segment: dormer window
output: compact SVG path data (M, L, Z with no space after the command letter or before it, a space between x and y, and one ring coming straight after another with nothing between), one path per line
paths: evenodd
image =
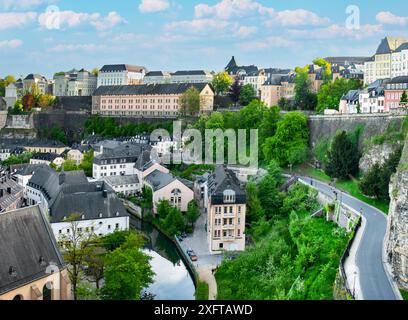
M99 213L99 218L102 218L103 215L101 214L103 213Z
M231 190L225 190L223 193L223 197L224 203L235 203L236 198L235 193L235 191Z

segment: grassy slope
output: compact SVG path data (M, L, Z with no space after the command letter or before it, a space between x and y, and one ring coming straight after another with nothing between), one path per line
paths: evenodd
M379 200L367 197L360 192L358 185L358 179L346 181L339 181L336 183L336 187L348 193L354 197L366 203L375 207L383 212L387 214L389 210L389 203L384 201ZM324 182L330 182L331 178L324 173L323 171L319 170L309 167L303 167L299 168L299 172L304 175L310 176Z
M196 300L208 300L209 296L209 287L207 283L202 281L198 281L195 296L196 296Z

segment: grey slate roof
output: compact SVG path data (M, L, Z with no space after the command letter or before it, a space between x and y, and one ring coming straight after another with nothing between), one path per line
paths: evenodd
M67 185L62 188L50 210L51 223L60 222L74 213L77 213L84 216L86 220L91 220L103 218L108 218L128 216L127 212L122 203L111 188L105 183L100 181L99 182L87 183L75 185Z
M56 171L51 168L49 166L37 169L34 174L28 182L28 186L29 186L41 191L45 196L50 207L51 207L61 190L64 185L76 185L87 184L88 181L83 171L74 171L57 173ZM64 183L60 186L60 176L64 175Z
M215 172L209 176L208 181L208 189L209 197L211 197L211 202L220 204L223 203L223 193L226 189L235 191L236 197L236 203L246 203L246 193L241 187L239 181L231 170L226 169L226 167L222 165L216 167Z
M152 186L154 191L160 190L161 189L168 185L172 182L176 180L176 178L170 174L164 173L158 170L155 170L147 176L145 178L146 181Z
M103 180L107 182L110 186L116 186L134 184L138 184L139 182L138 176L136 175L126 175L124 176L112 176L104 177L104 179Z
M52 262L60 268L64 268L64 263L49 225L38 206L34 206L12 211L0 215L0 295L41 278L48 276L45 272L48 265ZM13 275L10 275L10 267L12 267ZM40 263L42 257L44 263Z
M49 166L45 164L22 164L20 165L14 165L10 166L10 170L12 174L26 176L31 175L37 170L40 168L45 168Z
M139 72L146 71L146 68L142 66L138 66L125 64L116 64L112 65L104 65L100 71L101 72L118 72L122 71Z
M388 80L388 84L393 84L408 83L408 76L401 76L393 78L389 81Z
M49 161L51 162L55 160L56 158L60 157L60 155L55 153L36 153L32 155L32 159L39 160Z
M164 76L164 73L161 71L151 71L147 73L146 74L145 76L147 77L152 76Z
M341 98L341 100L354 101L360 100L359 99L360 90L351 90Z
M50 168L41 168L35 172L27 185L41 191L46 197L49 204L51 223L62 222L65 216L67 218L74 213L78 213L85 216L86 220L98 219L101 213L103 218L115 217L117 212L119 216L127 216L126 210L121 202L116 196L114 191L107 184L102 181L89 183L83 171L74 171L58 173Z
M175 71L177 72L170 74L173 76L177 76L194 75L206 75L207 73L203 70L186 70L182 71Z
M93 96L119 95L149 95L172 94L181 94L191 87L195 88L200 92L206 87L207 83L182 83L178 84L173 83L169 84L149 84L137 85L115 86L101 86L94 92Z
M408 42L404 43L397 48L396 52L401 52L403 50L408 50Z

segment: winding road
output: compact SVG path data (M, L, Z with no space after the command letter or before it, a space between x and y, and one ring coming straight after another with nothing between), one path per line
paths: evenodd
M358 212L362 212L362 214L365 219L364 227L360 242L354 244L357 245L355 260L359 271L359 281L361 293L361 298L365 300L395 300L400 299L397 289L386 270L383 261L383 243L387 227L387 218L381 211L327 184L308 177L300 177L299 179L308 184L316 188L327 195L333 196L333 191L337 192L339 198L342 202Z

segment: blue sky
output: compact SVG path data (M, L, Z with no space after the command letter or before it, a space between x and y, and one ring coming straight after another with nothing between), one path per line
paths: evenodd
M381 38L387 35L408 37L408 1L399 0L387 1L354 1L246 0L71 0L0 0L0 77L10 73L18 76L30 73L40 73L48 77L58 71L84 67L90 69L110 63L123 63L143 65L150 70L161 70L174 71L184 69L202 69L218 71L224 67L233 54L240 64L254 64L264 67L293 67L306 64L318 56L341 55L354 55L369 56L373 54ZM356 5L360 11L360 28L352 30L345 23L350 15L345 10L351 4Z

